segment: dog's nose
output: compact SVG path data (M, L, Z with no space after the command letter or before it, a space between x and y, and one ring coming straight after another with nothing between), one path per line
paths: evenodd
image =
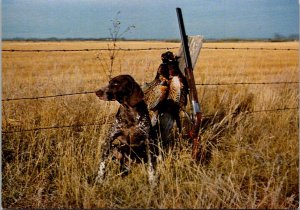
M101 89L95 92L95 93L98 97L102 97L104 93Z

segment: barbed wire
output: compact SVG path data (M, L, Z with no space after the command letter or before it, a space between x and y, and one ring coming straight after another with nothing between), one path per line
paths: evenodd
M105 48L96 48L94 49L52 49L54 50L38 49L27 50L17 49L11 49L1 50L4 52L69 52L84 51L88 52L89 51L112 51L114 50L113 49ZM150 48L118 48L114 49L115 51L143 51L160 50L166 50L173 49L177 49L180 47L167 47L161 48L163 47L158 48L154 48L152 47Z
M31 129L18 130L10 131L2 131L2 134L17 133L27 132L36 131L44 130L57 129L72 128L77 127L81 127L98 126L104 124L102 123L93 123L89 124L81 124L69 125L53 126L43 127L39 127Z
M262 48L264 47L258 48L253 48L243 47L245 48L241 47L237 48L233 47L202 47L202 49L219 50L262 50L279 51L297 51L300 49L292 48Z
M102 123L90 123L88 124L82 124L66 125L56 126L40 127L29 129L18 130L6 131L2 131L2 134L8 134L19 133L44 130L58 129L62 129L78 127L82 127L99 126L104 124ZM242 112L245 114L251 114L265 112L277 112L295 110L299 110L299 107L286 107L282 108L272 109L258 110L248 111ZM203 118L207 118L215 116L216 115L204 115ZM230 113L233 114L235 113Z
M34 100L41 99L52 98L68 96L78 95L82 95L95 93L95 91L86 91L82 92L69 93L61 94L51 95L45 96L29 97L12 98L10 98L2 99L2 102L9 101L27 100Z
M220 86L237 85L267 85L284 84L299 84L300 82L296 81L285 81L281 82L277 81L275 82L242 82L226 83L197 83L194 85L199 86Z
M54 49L50 50L44 49L33 49L29 50L21 49L2 49L2 52L78 52L100 51L110 51L113 49L105 48L88 48L84 49ZM292 48L246 48L226 47L202 47L202 49L215 50L257 50L276 51L297 51L300 49ZM162 50L179 49L179 47L159 47L155 48L151 47L153 48L118 48L114 50L121 51L145 51L158 50Z
M247 113L251 114L254 113L269 112L276 112L280 111L293 110L299 110L299 107L294 107L288 108L290 107L285 107L285 108L269 109L261 110L257 110L246 112L247 115Z
M277 81L279 82L256 82L258 83L252 82L247 82L241 83L243 82L229 83L197 83L196 86L220 86L239 85L267 85L286 84L299 84L300 82L295 81L291 81L281 82ZM52 95L45 96L29 97L11 98L2 99L2 102L14 101L27 100L34 100L43 99L60 97L69 96L79 95L92 94L96 92L94 91L82 91L84 92L67 93Z

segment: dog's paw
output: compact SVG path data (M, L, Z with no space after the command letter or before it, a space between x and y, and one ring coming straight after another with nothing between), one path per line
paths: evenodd
M104 182L104 177L101 177L97 176L95 182L97 184L103 184Z
M99 167L98 174L96 178L96 183L102 184L104 182L105 172L105 162L101 162Z
M151 163L148 168L148 180L151 187L153 188L157 186L157 177L155 173L155 171Z

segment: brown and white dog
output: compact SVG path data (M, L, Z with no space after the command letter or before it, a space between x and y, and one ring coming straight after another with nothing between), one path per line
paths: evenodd
M119 101L120 106L116 115L116 119L112 126L104 143L102 146L100 164L96 181L101 183L104 179L106 170L106 163L111 152L120 162L120 170L123 175L127 175L129 171L129 163L132 159L137 162L143 162L148 163L148 168L149 182L154 184L155 176L155 170L154 172L156 161L155 148L154 144L155 134L152 127L147 106L143 98L144 96L142 89L140 87L130 75L120 75L111 79L108 85L96 91L96 95L102 100L107 101Z

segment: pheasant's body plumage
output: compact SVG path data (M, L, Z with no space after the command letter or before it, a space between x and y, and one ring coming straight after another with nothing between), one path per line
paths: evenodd
M159 67L155 78L153 81L144 85L143 89L145 96L145 100L148 105L148 109L154 111L158 109L160 104L166 100L172 100L180 106L180 108L184 108L186 106L187 102L188 85L185 77L182 73L179 68L178 62L176 57L174 57L173 53L168 51L168 52L162 54L162 62Z

